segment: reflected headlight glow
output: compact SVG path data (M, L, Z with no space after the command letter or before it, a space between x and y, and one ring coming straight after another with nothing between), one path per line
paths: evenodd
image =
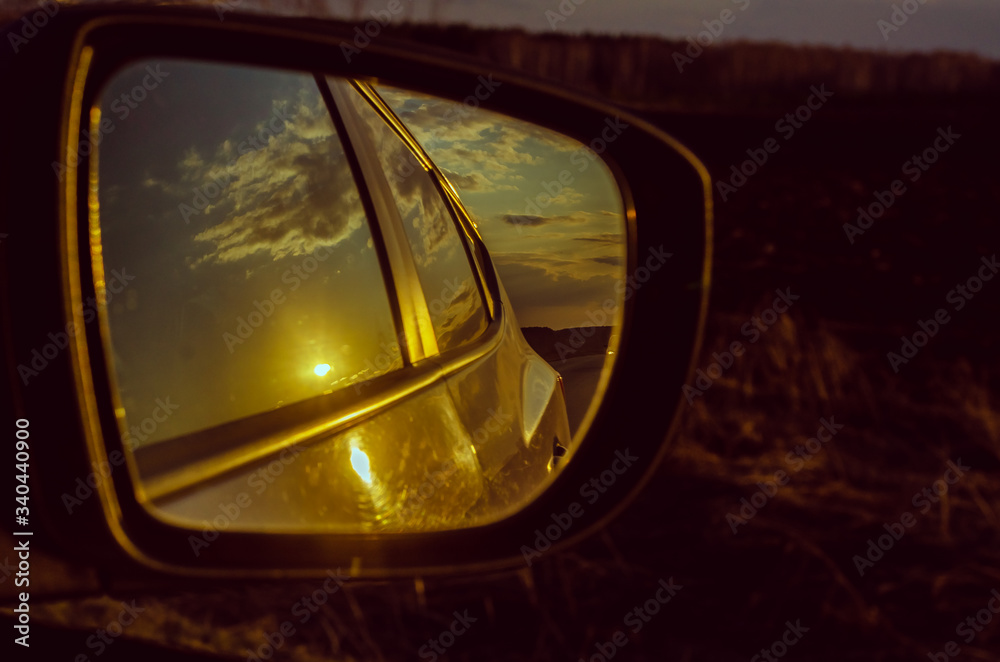
M325 364L319 364L314 367L313 371L316 375L321 377L326 375L331 369L331 365L323 363Z

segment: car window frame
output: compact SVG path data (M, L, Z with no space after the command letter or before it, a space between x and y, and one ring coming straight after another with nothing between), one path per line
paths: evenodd
M495 288L490 288L484 264L487 260L481 239L470 216L462 204L454 188L406 126L395 114L370 82L359 79L344 79L349 81L355 90L402 142L411 155L430 177L436 193L443 204L457 233L464 252L466 263L475 283L486 318L486 329L476 337L456 347L443 350L439 348L432 356L443 356L447 358L463 355L463 350L475 345L475 341L487 334L490 325L497 321L500 307L500 298ZM404 233L397 208L393 207L385 221L396 226L397 232ZM416 289L424 300L426 310L426 296L420 286L419 276L414 269L412 276L416 281ZM436 347L436 331L431 324L430 331ZM384 177L385 169L380 163L380 174Z
M328 79L317 74L315 78L328 107L328 111L346 148L355 179L361 182L362 198L367 210L371 210L369 223L378 226L378 233L373 232L373 241L381 241L386 260L385 268L391 275L400 318L396 338L403 340L404 368L439 353L428 307L422 292L408 238L404 234L395 200L373 145L368 140L362 125L363 121L345 96L352 90L351 79L341 78L335 86Z

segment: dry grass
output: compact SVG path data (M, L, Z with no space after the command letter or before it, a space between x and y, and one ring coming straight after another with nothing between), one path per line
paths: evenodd
M290 619L297 633L277 651L276 659L303 660L419 659L420 646L451 624L452 612L466 610L479 621L449 650L448 660L587 659L618 630L630 631L623 614L653 596L659 579L672 577L685 588L621 652L622 659L745 660L780 636L787 620L800 619L811 631L795 648L796 659L918 659L956 638L954 626L986 605L991 588L1000 587L1000 444L1000 415L995 386L969 362L921 364L927 378L917 381L891 373L883 356L854 350L821 322L810 328L795 311L784 316L689 409L672 457L641 497L606 532L568 553L550 554L530 569L486 577L348 586L303 625L292 612L294 603L317 588L311 582L250 586L206 595L174 595L144 602L148 610L129 630L129 635L197 651L228 652L242 657ZM815 434L821 417L846 425L767 504L734 535L725 517L778 469L790 470L786 454ZM40 607L34 617L82 628L101 628L118 612L119 601L108 598ZM851 559L905 511L914 512L917 523L861 578ZM947 460L961 460L973 468L923 515L911 503L912 495L941 477ZM713 316L703 363L738 337L743 317L718 313ZM1000 634L995 622L961 650L966 659L996 660Z

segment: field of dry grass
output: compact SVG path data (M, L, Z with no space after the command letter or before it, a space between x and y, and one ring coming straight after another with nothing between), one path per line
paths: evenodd
M456 610L478 619L443 660L589 659L620 630L631 634L618 659L683 660L744 660L780 637L788 620L809 628L789 660L918 660L956 640L964 660L995 660L1000 643L996 620L967 644L956 636L954 627L986 606L992 589L1000 587L1000 424L996 388L984 370L966 360L933 362L923 367L928 381L915 384L882 368L884 357L856 350L821 323L812 326L796 313L788 313L689 409L673 456L625 514L598 537L570 552L547 555L528 570L491 576L345 587L304 624L294 606L319 586L303 581L278 587L252 585L208 595L178 595L139 601L148 611L129 628L129 635L199 651L239 653L259 648L284 620L293 621L297 632L277 651L276 659L305 660L420 659L421 646L449 625ZM52 605L36 613L36 619L68 622L83 629L103 627L121 607L117 598ZM907 511L917 522L861 577L853 559ZM672 577L683 589L637 634L624 615L653 596L659 580ZM790 480L735 533L726 516L783 468ZM943 476L947 460L959 461L970 470L936 503L922 511L911 498ZM845 426L797 471L786 456L831 418ZM705 357L726 347L744 320L739 314L717 312L713 317Z

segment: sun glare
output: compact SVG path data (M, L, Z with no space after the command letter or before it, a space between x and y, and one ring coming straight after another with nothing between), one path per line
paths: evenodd
M331 369L331 366L328 364L319 364L314 367L313 371L316 375L321 377L326 375Z
M366 484L371 485L372 482L370 470L370 464L368 456L364 452L357 448L352 448L351 455L351 463L354 470Z

